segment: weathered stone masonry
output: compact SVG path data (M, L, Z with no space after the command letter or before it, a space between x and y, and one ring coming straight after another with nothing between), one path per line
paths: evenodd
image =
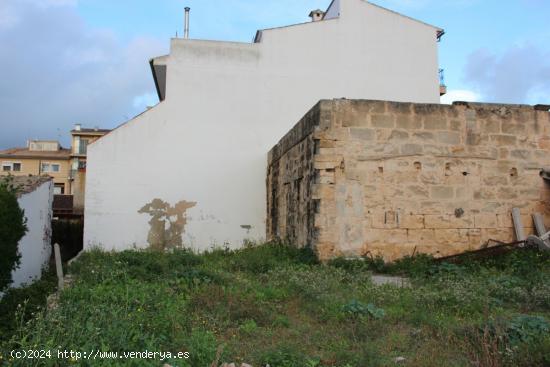
M312 245L322 260L338 256L382 255L387 259L395 259L416 252L443 256L481 247L490 239L514 241L511 208L520 207L527 233L533 232L530 215L537 211L550 218L546 202L550 197L549 191L539 176L540 168L550 166L550 112L536 110L533 106L460 103L454 105L416 104L358 100L325 100L318 103L269 153L267 178L268 210L267 237L286 239L300 246Z

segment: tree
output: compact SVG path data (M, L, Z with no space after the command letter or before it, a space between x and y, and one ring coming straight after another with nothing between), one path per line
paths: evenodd
M26 220L24 214L18 203L16 193L17 189L12 185L12 178L8 176L7 178L0 178L0 291L5 290L12 282L12 271L19 266L21 256L18 250L19 242L27 231Z

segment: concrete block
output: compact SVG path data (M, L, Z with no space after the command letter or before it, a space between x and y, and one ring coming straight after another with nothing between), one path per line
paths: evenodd
M408 185L410 186L406 186L405 190L410 196L416 200L421 199L428 199L429 197L429 190L426 186L422 185Z
M497 219L496 214L490 214L484 213L486 214L478 214L474 215L474 224L476 229L497 228Z
M531 151L530 150L522 149L516 149L518 150L513 150L510 152L511 158L517 159L520 160L527 160L531 159L532 155Z
M389 115L375 114L371 116L371 126L377 128L394 128L395 126L395 116L391 115Z
M335 198L335 185L318 184L314 184L312 187L312 194L311 192L312 199L316 199L323 200L323 199L330 200L334 200Z
M440 143L452 145L456 145L460 144L461 140L461 136L462 135L457 132L444 131L440 132L437 132L437 141Z
M319 147L322 148L335 148L336 146L336 142L335 140L331 140L323 139L319 141Z
M503 134L520 135L525 134L525 128L526 128L524 124L519 124L515 121L514 120L510 121L502 121L501 124L501 130Z
M491 186L503 185L507 185L508 183L508 176L506 175L499 175L497 176L492 176L484 177L482 180L484 185Z
M422 129L422 121L419 119L409 115L398 115L396 121L396 127L402 129L411 130L415 130Z
M418 131L413 134L413 138L421 140L423 142L434 142L435 140L435 135L433 132L423 131Z
M490 136L490 141L498 146L515 146L517 141L517 139L515 135L494 134L488 136Z
M406 231L408 231L408 235L407 240L408 238L409 243L414 244L419 246L425 244L436 244L437 242L435 236L435 229L410 229Z
M397 141L401 140L405 140L409 138L409 133L405 131L399 130L392 130L388 140L391 141L397 140Z
M432 199L445 200L453 199L454 197L454 188L451 186L432 186L430 189L430 196Z
M424 221L425 225L425 228L432 229L444 229L451 228L450 217L449 215L425 215Z
M370 245L373 244L394 245L398 245L407 243L407 229L367 229L365 232L365 243Z
M451 120L450 123L450 130L455 131L464 131L464 122L460 120Z
M450 215L450 220L452 228L461 229L465 229L474 228L474 219L473 215L467 214L464 215L458 218L456 215Z
M399 228L414 229L423 229L424 227L424 215L404 214L403 215L399 215Z
M497 134L501 132L500 127L500 121L495 119L495 120L491 119L490 120L486 120L481 122L481 131L485 133L492 134Z
M520 196L519 195L517 191L514 187L500 187L496 193L496 197L501 200L512 200L516 199Z
M461 234L458 229L435 229L435 238L436 242L440 245L447 245L462 244L469 244L468 237Z
M445 117L437 116L428 116L424 118L424 123L423 125L425 130L447 130L448 126L447 121Z
M497 227L500 228L513 228L513 223L511 213L507 213L505 214L497 214Z
M422 154L423 150L423 149L422 145L418 144L406 144L402 146L401 147L401 153L405 155L418 155Z
M470 229L466 231L468 232L467 233L469 244L471 249L475 249L479 248L482 244L482 233L481 229Z
M373 129L367 128L361 128L354 127L350 128L350 135L352 139L357 139L362 140L371 141L375 139L375 132Z

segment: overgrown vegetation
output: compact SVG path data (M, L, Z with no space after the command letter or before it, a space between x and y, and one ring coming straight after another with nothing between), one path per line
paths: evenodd
M190 359L173 359L165 361L176 366L211 366L212 361L245 362L258 366L269 363L271 367L332 366L395 366L398 360L409 366L546 366L550 364L550 255L527 250L519 251L483 261L470 260L463 265L436 264L426 255L405 259L395 264L385 264L379 259L350 261L336 260L327 265L318 264L310 251L275 244L269 244L235 251L217 249L200 256L184 250L168 254L145 251L113 254L96 251L84 254L69 270L76 276L73 285L62 293L58 309L39 313L28 323L23 323L3 346L4 350L33 348L82 351L189 351ZM411 276L412 287L375 286L370 279L373 270ZM84 361L84 365L161 365L159 360L114 360ZM60 360L55 358L42 360L14 360L13 365L60 365L83 364L83 361Z
M17 188L13 186L12 180L11 176L0 178L0 292L6 289L12 282L11 272L17 268L20 262L20 255L18 249L19 241L25 234L27 229L23 210L19 206L16 195Z
M21 324L27 322L31 319L46 306L46 301L48 296L55 291L57 284L57 279L53 269L44 271L40 280L38 280L27 286L9 289L0 300L0 342L5 341L10 338Z

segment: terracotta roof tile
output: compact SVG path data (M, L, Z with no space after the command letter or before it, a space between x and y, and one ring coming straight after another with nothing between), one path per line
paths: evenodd
M69 149L61 148L57 151L31 151L27 148L9 148L11 149L1 150L0 153L0 158L44 158L65 159L70 159L71 150Z

